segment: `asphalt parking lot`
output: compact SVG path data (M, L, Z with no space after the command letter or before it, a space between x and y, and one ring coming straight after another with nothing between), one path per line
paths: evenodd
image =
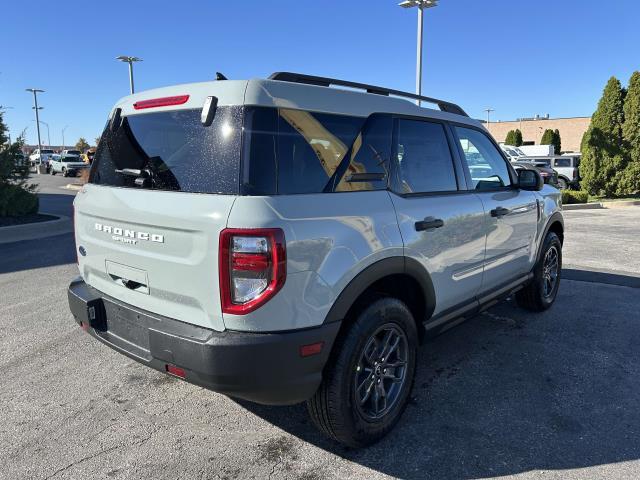
M589 479L598 478L640 478L640 243L640 208L566 212L565 275L557 302L549 312L534 315L518 309L510 300L426 343L420 351L418 373L410 405L397 428L379 444L364 450L349 450L324 439L308 422L304 406L269 408L233 400L150 370L99 344L75 325L67 308L66 291L69 280L77 274L72 234L0 246L0 479L147 478L278 478L313 479L336 478L480 478L493 477ZM41 177L41 210L68 215L74 192L59 188L70 181L59 177Z

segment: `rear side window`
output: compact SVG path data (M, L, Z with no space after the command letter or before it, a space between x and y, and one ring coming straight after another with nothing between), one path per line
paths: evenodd
M202 193L237 194L239 189L239 172L242 118L242 107L219 107L210 126L204 127L200 120L200 110L187 110L147 113L123 117L121 125L113 131L107 126L101 138L92 166L89 181L95 184L119 187L141 188L134 183L139 176L126 173L125 169L142 171L150 179L145 183L150 189Z
M570 158L562 159L559 158L554 160L554 166L557 167L571 167L571 160Z
M245 123L243 183L245 193L252 195L320 193L326 191L360 131L366 119L362 118L289 109L277 109L262 107L248 107L245 114Z
M508 168L506 162L500 153L487 136L478 130L456 126L455 129L471 176L474 190L485 190L505 187L511 185L511 180Z
M413 193L423 193L453 191L457 190L457 185L452 157L444 128L442 124L423 121L399 119L398 122L396 152L398 171L394 181L394 191L404 194Z

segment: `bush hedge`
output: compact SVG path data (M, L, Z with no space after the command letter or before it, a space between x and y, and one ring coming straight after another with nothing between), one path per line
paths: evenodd
M0 217L7 216L19 216L38 213L39 201L36 194L17 185L9 184L0 185Z
M564 189L566 190L562 190L562 200L563 204L572 204L587 203L589 198L589 193L585 191L574 191Z

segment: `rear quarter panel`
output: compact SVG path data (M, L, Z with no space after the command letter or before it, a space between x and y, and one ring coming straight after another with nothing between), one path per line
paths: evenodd
M285 285L277 295L259 309L247 315L236 315L224 314L225 328L246 331L273 331L306 328L322 324L335 299L351 280L369 265L384 258L403 255L403 245L392 203L386 191L293 195L266 197L239 197L234 204L228 222L228 228L269 228L278 227L284 229L287 248L287 277Z

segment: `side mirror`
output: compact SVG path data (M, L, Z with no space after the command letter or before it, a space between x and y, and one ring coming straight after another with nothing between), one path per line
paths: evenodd
M520 189L530 191L541 191L545 183L537 170L520 169L518 172L518 185Z

